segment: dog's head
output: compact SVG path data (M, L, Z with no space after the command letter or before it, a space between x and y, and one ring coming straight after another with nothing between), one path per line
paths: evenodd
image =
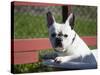
M66 49L67 51L68 46L70 46L73 40L74 34L73 28L74 26L74 15L71 13L68 17L65 23L64 24L60 24L56 22L54 17L51 12L48 12L47 15L47 22L49 33L50 40L52 45L54 49L54 50L64 52Z

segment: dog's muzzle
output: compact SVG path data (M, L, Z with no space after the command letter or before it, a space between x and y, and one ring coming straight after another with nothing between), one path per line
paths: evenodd
M55 41L55 49L58 50L62 50L63 49L62 45L61 41L62 42L61 38L56 38Z
M55 46L58 47L62 47L61 40L61 38L56 38L55 41Z

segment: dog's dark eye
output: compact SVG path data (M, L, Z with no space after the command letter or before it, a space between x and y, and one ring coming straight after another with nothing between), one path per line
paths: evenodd
M58 35L58 36L62 36L64 34L61 33L59 34Z
M67 33L66 35L65 33L64 37L68 37Z
M56 33L52 33L51 36L54 37L56 36Z

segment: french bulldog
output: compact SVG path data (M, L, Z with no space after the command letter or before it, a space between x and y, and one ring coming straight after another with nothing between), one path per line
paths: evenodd
M75 62L86 63L91 64L95 66L97 65L96 59L95 58L88 46L86 44L79 36L74 30L74 27L75 23L74 25L75 17L73 13L72 13L69 15L65 23L59 24L61 23L57 23L52 13L50 11L48 12L47 13L47 24L49 35L50 40L53 48L54 50L58 55L58 56L54 58L54 63L60 64L62 63L71 62Z

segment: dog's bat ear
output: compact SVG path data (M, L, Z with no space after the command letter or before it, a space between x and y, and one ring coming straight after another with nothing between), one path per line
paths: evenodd
M55 19L51 12L49 12L51 11L47 12L47 24L49 28L51 26L51 24L52 26L55 21Z
M67 22L69 22L69 24L71 27L71 29L73 29L75 24L74 25L75 17L73 13L71 13L67 19Z

